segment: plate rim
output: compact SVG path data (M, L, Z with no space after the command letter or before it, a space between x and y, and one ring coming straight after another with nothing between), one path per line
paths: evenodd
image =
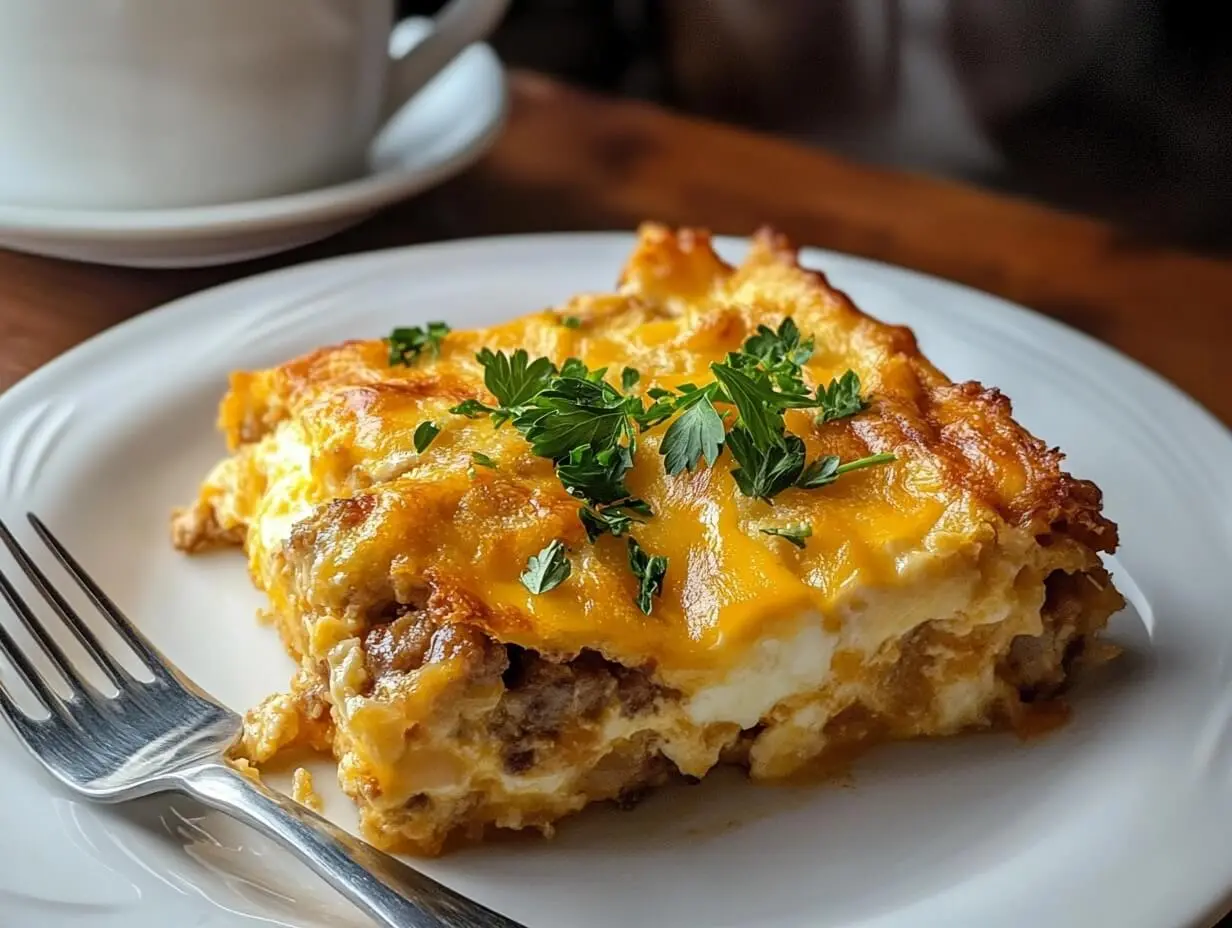
M247 275L180 296L141 311L98 332L44 362L0 392L0 416L11 395L38 377L51 365L93 353L99 341L127 337L130 330L148 325L149 318L191 313L194 302L209 300L234 288L275 283L278 279L341 265L364 262L376 263L414 252L443 251L462 248L498 246L519 243L548 245L565 240L585 239L615 243L622 241L632 244L637 230L611 228L521 233L499 233L369 249L292 264ZM969 284L869 256L799 243L801 263L811 269L823 268L830 256L931 284L938 283L998 304L998 310L1029 317L1070 338L1076 338L1111 361L1132 370L1189 407L1227 440L1232 443L1232 424L1225 424L1208 408L1165 375L1110 344L1058 318ZM751 237L715 234L712 238L718 249L746 246ZM825 270L817 270L832 284Z

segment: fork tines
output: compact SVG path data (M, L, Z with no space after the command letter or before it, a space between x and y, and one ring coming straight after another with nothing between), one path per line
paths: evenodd
M135 679L99 640L89 626L56 588L5 524L0 520L0 537L25 576L115 687L122 689L135 683ZM166 674L164 660L158 651L118 608L56 537L37 516L29 513L28 518L35 531L58 561L126 643L158 679ZM46 626L21 595L4 571L0 568L0 593L38 647L54 666L69 688L68 702L81 701L96 705L104 697L82 674L49 632ZM0 622L0 650L48 712L62 716L68 716L68 706L7 629ZM8 712L19 711L1 684L0 699Z

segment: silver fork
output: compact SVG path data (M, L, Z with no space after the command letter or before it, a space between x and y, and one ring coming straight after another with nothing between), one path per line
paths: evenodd
M121 666L0 520L0 537L25 575L118 691L108 698L83 677L0 569L0 592L27 631L67 684L70 696L62 697L0 623L0 649L48 714L44 719L25 714L0 683L0 711L22 742L50 773L73 791L99 802L117 802L160 792L182 792L253 827L292 850L320 876L380 924L396 928L520 928L524 927L461 895L347 833L305 807L239 773L223 759L241 732L241 718L203 691L176 668L134 626L39 519L31 513L28 520L55 557L154 677L149 683L136 678Z

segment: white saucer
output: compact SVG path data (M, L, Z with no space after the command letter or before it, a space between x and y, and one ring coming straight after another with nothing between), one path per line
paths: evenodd
M489 45L470 46L398 114L375 142L370 155L371 173L351 181L297 194L208 207L125 211L47 209L0 205L0 247L50 256L104 264L159 268L202 266L235 262L297 247L326 237L359 222L381 208L429 188L470 166L494 143L506 116L508 93L503 67ZM411 19L400 24L391 41L403 50L427 33L428 20Z

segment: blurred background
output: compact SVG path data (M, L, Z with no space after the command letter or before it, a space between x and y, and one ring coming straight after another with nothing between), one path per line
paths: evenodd
M509 66L535 69L594 90L660 102L675 109L816 144L857 160L948 177L1106 217L1147 238L1222 251L1232 247L1232 37L1221 14L1223 3L1200 0L516 0L493 42ZM437 0L402 0L403 14L435 12L442 4Z

